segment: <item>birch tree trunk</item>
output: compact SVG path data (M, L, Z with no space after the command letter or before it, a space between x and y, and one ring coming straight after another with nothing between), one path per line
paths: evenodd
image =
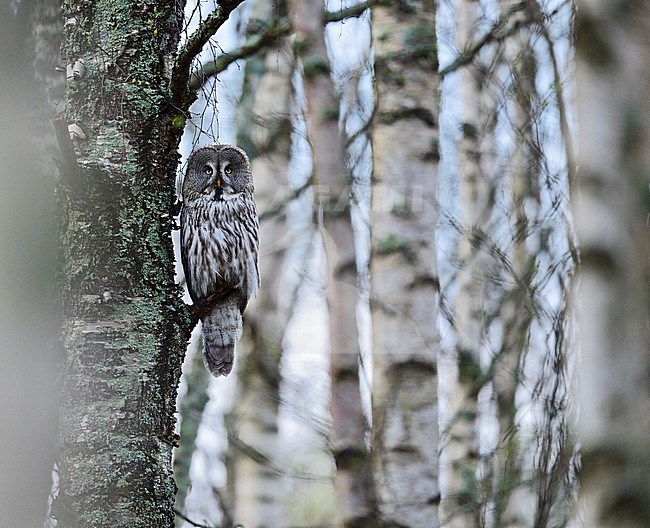
M345 165L345 150L338 123L339 104L331 77L324 34L324 3L307 0L291 0L289 4L292 22L296 35L295 45L302 63L307 104L307 119L314 164L313 183L319 191L315 202L316 214L321 218L328 267L327 298L329 313L330 368L331 378L331 407L334 429L334 457L337 468L335 482L339 497L344 527L366 527L373 522L375 510L371 471L365 438L366 424L361 403L359 384L359 341L356 320L356 310L358 298L354 236L351 222L349 198L350 191L349 178Z
M291 152L291 120L293 55L286 37L280 37L261 55L247 59L244 98L240 105L239 144L249 152L256 184L255 195L260 217L260 274L264 285L246 313L244 337L239 351L240 363L235 405L229 421L234 428L229 434L238 438L231 451L233 486L234 519L247 527L278 527L287 525L285 513L286 492L282 477L274 469L282 449L278 435L278 415L280 403L280 364L282 356L284 331L289 317L284 280L285 254L292 238L281 199L291 191L287 177ZM256 1L249 24L278 23L277 16L286 16L286 6L275 7L265 1Z
M171 450L178 440L174 432L175 398L182 360L192 322L174 280L174 258L171 236L178 145L188 107L193 98L187 85L191 60L239 2L218 8L175 56L183 21L183 2L166 1L140 5L104 0L85 1L67 0L63 8L66 31L64 49L68 72L65 115L57 118L57 133L62 151L61 226L62 261L62 337L67 356L63 384L59 432L59 493L52 510L59 527L173 527L175 485L172 477Z
M450 423L444 435L443 458L445 468L449 470L447 489L443 491L441 508L443 513L442 525L455 528L485 525L486 507L490 493L489 465L481 461L481 441L478 423L479 413L479 394L483 389L491 391L486 344L488 328L487 318L489 283L497 272L490 254L489 241L494 202L494 167L495 159L494 130L496 122L496 103L492 89L494 71L490 49L483 49L459 72L462 121L462 135L458 150L460 217L458 256L460 264L457 280L459 290L455 304L453 323L457 339L456 348L458 372L451 394L450 409ZM468 49L473 42L481 15L479 2L463 1L459 9L457 36L459 50Z
M649 278L648 228L650 164L650 68L648 64L650 24L647 2L629 3L612 1L600 2L583 1L579 4L576 35L580 161L577 179L573 188L575 224L580 248L579 287L574 300L578 319L581 350L580 383L582 462L582 489L585 505L585 525L592 527L644 527L650 525L650 419L650 366L648 318Z
M523 27L506 41L504 61L509 66L513 112L513 129L515 144L508 166L508 177L511 205L511 228L509 245L511 249L504 275L502 296L499 317L503 325L503 336L500 349L492 361L494 396L498 414L499 434L494 456L494 526L505 528L531 525L534 512L527 506L532 503L532 489L522 470L522 458L528 446L524 444L516 414L517 408L515 398L521 375L522 361L529 347L530 329L534 316L534 257L526 248L527 238L535 233L535 216L539 210L539 191L540 165L537 153L542 151L536 139L535 117L533 105L536 101L536 84L537 69L528 29ZM501 0L501 12L505 14L513 2L509 0Z
M379 512L386 526L437 526L439 501L438 466L437 298L438 284L434 234L437 220L436 205L438 158L438 70L434 2L411 2L408 11L380 4L372 8L372 26L375 61L376 110L372 130L374 170L372 188L371 304L373 328L373 458Z

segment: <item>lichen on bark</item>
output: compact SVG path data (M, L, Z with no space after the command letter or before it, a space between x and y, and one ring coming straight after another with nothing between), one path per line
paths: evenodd
M174 257L171 238L174 185L178 158L177 149L181 130L173 125L178 110L169 103L170 65L177 48L183 11L182 2L160 2L145 5L128 1L85 0L64 2L65 40L63 48L67 64L83 61L85 72L67 79L65 120L82 128L85 138L73 141L79 175L75 181L63 175L58 193L60 209L62 339L67 355L63 383L59 432L59 494L52 511L61 526L172 527L174 522L173 508L175 489L171 468L176 390L191 321L174 280Z

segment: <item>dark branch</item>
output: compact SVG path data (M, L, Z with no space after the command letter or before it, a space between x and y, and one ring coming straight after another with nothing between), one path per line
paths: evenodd
M189 84L190 90L197 91L212 77L224 71L234 62L251 56L275 41L278 37L290 34L291 28L288 18L283 18L268 26L260 32L253 35L241 46L221 55L214 60L207 62L192 72ZM326 23L339 22L349 18L360 17L370 6L381 4L382 0L368 0L352 6L335 12L327 12L325 16Z
M326 12L325 19L326 23L339 22L348 18L353 18L361 16L366 10L374 5L387 4L387 0L367 0L367 1L333 12Z
M440 70L440 76L442 77L466 65L470 64L482 49L487 45L493 42L501 41L515 33L522 27L524 27L535 20L529 13L525 11L526 6L523 2L514 6L490 28L488 32L476 42L467 46L451 64ZM516 19L509 27L508 23L513 15L524 10L526 15Z
M176 515L186 522L187 522L193 526L199 528L217 528L212 526L198 523L194 521L193 521L186 516L179 510L175 508L174 507L174 511Z
M190 75L190 67L193 59L198 55L209 40L225 22L229 17L232 11L241 4L244 0L234 0L232 1L221 1L215 10L201 23L196 31L190 36L185 44L178 53L173 70L171 84L172 99L176 105L182 108L186 93L188 82Z
M288 19L284 18L268 26L263 31L252 36L241 46L227 53L224 53L214 60L206 63L192 73L189 85L190 89L196 91L202 87L208 79L224 71L229 65L238 60L246 58L253 55L281 36L289 33L290 27Z
M277 203L273 204L273 207L262 211L259 215L259 219L260 223L277 215L278 214L285 212L285 208L287 204L301 196L306 190L310 188L313 182L311 177L306 180L306 182L297 189L291 190Z

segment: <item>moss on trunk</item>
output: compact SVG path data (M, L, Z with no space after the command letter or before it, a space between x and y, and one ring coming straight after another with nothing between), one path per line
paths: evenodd
M63 341L67 356L64 378L59 433L60 492L53 509L60 526L173 527L174 484L171 467L176 392L191 321L174 280L174 256L171 238L174 185L178 156L176 151L182 131L174 126L179 110L169 103L168 87L183 14L183 2L142 3L123 0L67 1L64 6L66 62L72 66L83 62L82 74L67 79L65 119L81 128L86 139L74 139L78 177L62 174L63 185L58 194L61 214L60 231L63 260L61 270Z

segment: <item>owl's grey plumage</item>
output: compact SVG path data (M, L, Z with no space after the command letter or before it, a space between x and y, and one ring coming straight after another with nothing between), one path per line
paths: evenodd
M258 256L258 215L253 197L254 185L248 157L242 149L229 145L214 145L198 149L190 156L182 188L183 203L181 213L181 256L189 293L195 305L200 308L203 327L203 355L205 365L214 376L228 375L233 367L235 343L242 335L242 314L249 300L256 295L259 285Z

